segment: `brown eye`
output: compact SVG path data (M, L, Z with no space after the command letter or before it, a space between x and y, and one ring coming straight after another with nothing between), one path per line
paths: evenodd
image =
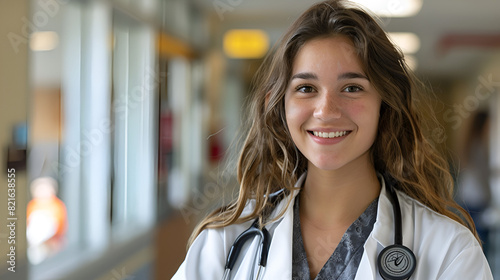
M305 86L307 85L304 86L300 86L295 89L298 91L304 93L312 93L314 91L313 87L309 86Z
M362 88L358 86L352 85L351 86L347 86L343 91L348 92L358 92L362 90Z

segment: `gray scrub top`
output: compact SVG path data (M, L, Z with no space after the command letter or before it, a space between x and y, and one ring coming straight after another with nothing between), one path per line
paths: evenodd
M353 222L343 235L341 240L334 251L320 271L314 280L333 279L354 279L364 251L363 246L372 230L376 220L378 203L377 197L358 218L357 220ZM303 243L301 231L299 209L299 195L297 195L294 203L293 228L293 245L292 268L292 280L310 280L310 274L308 262Z

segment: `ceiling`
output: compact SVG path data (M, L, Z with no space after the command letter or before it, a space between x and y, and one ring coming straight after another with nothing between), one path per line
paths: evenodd
M389 32L413 32L419 36L421 43L421 48L415 55L418 64L417 72L426 76L458 79L476 74L485 62L496 53L500 52L500 0L424 0L421 11L415 16L407 18L382 18L382 24L384 29ZM193 0L199 7L212 15L220 25L222 30L234 28L260 28L266 30L270 36L272 42L276 41L295 18L312 4L319 1L309 0Z

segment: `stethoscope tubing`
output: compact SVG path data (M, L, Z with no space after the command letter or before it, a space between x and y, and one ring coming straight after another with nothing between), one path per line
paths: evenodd
M398 245L403 245L402 223L402 219L400 206L399 201L397 194L392 186L387 188L393 207L394 223L395 229L394 227L395 234L394 239L394 243Z
M270 244L270 235L268 231L265 227L259 230L259 219L257 218L248 229L238 236L235 241L231 247L226 261L225 270L224 274L222 279L225 280L229 279L230 273L234 266L242 248L244 243L251 238L258 236L260 240L259 250L260 252L259 265L257 273L257 279L261 278L264 272L267 263Z

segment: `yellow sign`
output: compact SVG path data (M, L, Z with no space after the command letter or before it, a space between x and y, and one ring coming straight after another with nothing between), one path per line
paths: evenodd
M230 30L225 33L224 38L223 45L226 55L232 58L240 58L244 59L259 58L263 57L267 52L269 48L269 40L268 36L264 31L255 29L233 29L235 30Z

